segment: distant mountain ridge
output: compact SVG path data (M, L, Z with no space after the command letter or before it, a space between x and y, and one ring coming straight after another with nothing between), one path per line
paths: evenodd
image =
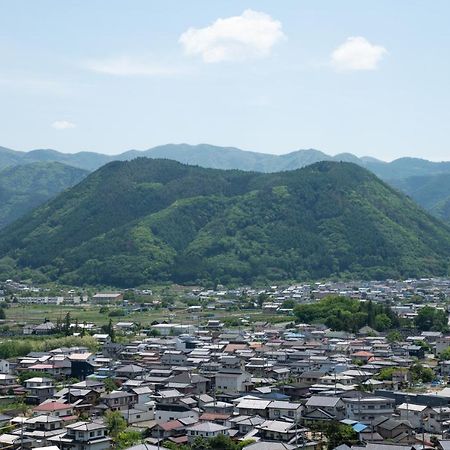
M7 278L19 273L41 281L52 280L74 285L102 285L130 287L156 282L248 284L293 280L307 280L331 277L378 279L416 276L449 275L450 228L428 214L404 195L389 186L367 170L351 163L319 162L301 169L272 173L210 169L186 165L170 160L139 158L131 161L109 163L87 177L81 182L4 229L0 236L0 275Z
M450 223L450 173L443 173L441 174L431 175L411 177L404 179L393 181L393 185L404 192L416 201L420 205L437 217L449 223Z
M55 196L66 189L75 185L89 174L88 171L56 162L36 162L33 163L8 167L0 171L0 228L2 228Z
M384 180L402 179L407 177L445 173L450 172L450 162L434 162L423 159L406 157L397 159L388 163L372 157L358 157L350 153L343 153L333 156L315 149L299 150L280 155L269 154L246 151L232 147L223 147L206 144L193 145L185 144L167 144L142 151L130 150L117 155L108 155L91 152L82 152L71 154L63 153L49 149L40 149L27 152L20 152L0 147L0 169L13 165L26 164L31 162L54 161L92 171L111 161L123 161L141 157L171 159L182 163L209 168L226 169L236 169L248 171L269 172L275 172L298 169L317 162L324 161L352 162L368 169Z

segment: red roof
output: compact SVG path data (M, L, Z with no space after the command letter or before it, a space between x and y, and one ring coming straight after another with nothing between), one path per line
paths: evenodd
M59 402L47 402L49 403L45 403L41 404L34 408L35 411L54 411L59 410L68 409L72 407L72 405Z
M51 364L36 364L31 366L27 369L34 369L32 370L41 369L51 369L55 367Z
M368 357L372 357L374 356L373 353L365 351L359 351L355 353L354 352L352 356Z
M172 420L158 425L165 431L169 431L184 427L183 426L183 424L177 420Z

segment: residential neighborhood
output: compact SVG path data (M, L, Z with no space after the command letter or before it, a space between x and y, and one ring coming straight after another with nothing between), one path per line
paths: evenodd
M23 301L51 312L63 308L73 308L60 320L44 320L16 325L17 333L48 346L0 360L1 422L0 448L105 450L112 448L154 449L175 448L198 449L207 441L226 449L233 445L252 450L277 449L448 449L450 444L450 356L450 334L446 328L421 330L417 319L425 305L447 315L450 281L443 279L423 279L398 282L333 283L253 289L186 289L172 302L169 315L158 307L164 298L153 292L110 292L78 295L79 302L73 302L74 293L61 293L61 301L49 304L40 289L7 281L3 285L5 317L22 309ZM400 328L381 332L367 325L355 330L336 330L324 323L303 323L298 320L297 305L317 305L334 296L345 297L364 304L387 305L401 320ZM101 311L111 318L105 325L78 319L77 311ZM163 320L144 323L130 319L142 313L142 306L158 313ZM9 340L17 342L11 332L1 338L0 353ZM77 344L53 347L51 342ZM29 291L37 291L38 297L30 297Z

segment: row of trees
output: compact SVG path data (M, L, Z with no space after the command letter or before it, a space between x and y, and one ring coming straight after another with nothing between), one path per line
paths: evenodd
M293 308L298 322L309 323L321 323L326 325L334 330L343 331L355 332L363 326L368 326L376 330L381 332L398 329L401 326L410 327L412 323L406 320L401 320L389 305L375 303L370 300L363 302L345 297L337 296L329 296L314 303L298 305ZM438 331L445 332L449 330L447 313L444 310L428 306L420 308L414 322L414 326L421 331Z
M322 323L337 331L344 331L355 332L362 327L367 326L379 331L385 331L399 326L399 318L388 305L383 305L374 303L370 300L366 302L339 296L330 296L311 304L297 305L294 310L298 322L309 323Z

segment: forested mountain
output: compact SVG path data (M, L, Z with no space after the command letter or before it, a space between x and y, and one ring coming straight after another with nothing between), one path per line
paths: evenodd
M315 279L329 276L376 278L439 275L449 274L450 228L430 216L409 199L384 183L367 170L350 163L322 162L294 171L266 174L253 172L225 171L188 166L172 161L140 158L132 161L110 163L90 175L80 183L5 229L0 238L0 272L7 275L18 269L70 284L102 284L126 287L157 281L191 283L201 281L218 281L226 284Z
M29 164L9 167L0 171L0 228L12 222L55 196L69 187L73 186L83 179L90 172L70 166L54 162L47 163L41 162Z
M401 180L396 180L393 184L412 198L432 214L450 223L450 173L416 177L411 177Z

